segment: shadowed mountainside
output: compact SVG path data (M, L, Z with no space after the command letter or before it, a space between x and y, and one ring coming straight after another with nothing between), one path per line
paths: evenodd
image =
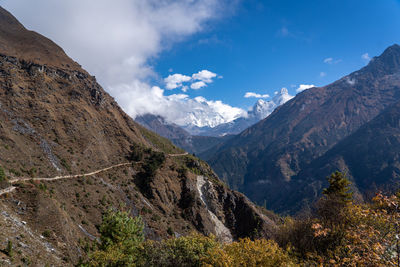
M393 45L385 50L383 54L378 57L374 57L367 66L325 87L312 88L301 93L285 104L277 108L270 116L236 136L227 142L207 152L205 156L218 175L233 188L242 191L254 201L260 203L267 202L269 207L275 210L284 211L290 209L289 205L285 201L287 194L298 189L297 181L308 179L301 175L301 171L332 148L342 140L353 133L400 99L400 45ZM305 194L298 197L297 201L310 198L314 196ZM330 174L325 172L322 177ZM296 183L291 181L296 177Z

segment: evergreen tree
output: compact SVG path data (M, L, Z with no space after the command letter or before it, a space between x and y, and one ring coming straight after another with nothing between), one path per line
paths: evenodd
M338 201L342 202L343 204L352 202L353 193L350 189L351 182L347 179L343 173L336 171L336 172L331 174L330 177L327 178L329 183L329 187L324 189L322 193L328 198L332 199L336 199Z
M110 209L103 217L103 221L100 227L101 241L101 245L103 249L105 249L116 244L120 243L125 249L130 250L134 249L137 245L144 241L144 232L143 234L144 225L142 219L139 217L131 218L127 212L119 211L115 212Z
M317 212L321 219L325 222L330 225L340 225L346 223L345 221L347 210L346 208L352 203L352 198L353 194L350 188L350 182L343 173L336 171L338 172L332 173L328 178L329 186L322 191L324 196L317 204Z
M126 212L117 211L117 212L110 210L103 216L103 221L100 227L101 240L100 249L89 255L89 261L86 263L81 263L77 266L85 267L94 266L120 267L118 266L134 266L138 256L138 253L144 241L144 235L143 231L144 227L144 223L140 217L133 218Z

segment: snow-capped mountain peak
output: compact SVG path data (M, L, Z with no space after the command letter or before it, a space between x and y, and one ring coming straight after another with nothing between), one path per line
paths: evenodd
M264 99L259 99L248 113L248 117L255 118L259 120L261 120L265 118L270 114L272 113L275 108L283 104L293 98L295 96L293 96L289 94L287 89L286 88L282 88L271 100L267 101L263 100Z
M169 110L164 110L163 114L152 114L164 117L163 123L175 124L181 127L191 134L194 135L220 136L239 133L248 127L267 117L270 114L279 106L293 98L285 87L278 91L271 100L267 100L259 99L252 108L247 111L242 109L229 106L219 101L209 101L202 97L197 97L193 99L187 99L184 106L180 101L175 101L175 105L179 106L180 113L172 112Z

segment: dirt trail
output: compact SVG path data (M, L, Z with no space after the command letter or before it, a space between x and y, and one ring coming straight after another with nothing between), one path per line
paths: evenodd
M132 164L132 163L128 162L126 163L122 163L114 165L113 165L109 167L94 171L89 173L72 175L58 176L53 177L49 178L40 178L24 177L16 178L9 180L10 185L20 182L33 180L34 181L51 181L63 179L68 179L77 178L85 176L92 176L105 171L115 168ZM16 189L16 187L12 186L9 187L4 189L0 189L0 196L7 193L10 193ZM178 154L169 154L166 156L175 157L188 155L188 151L184 153Z
M33 180L34 181L50 181L62 179L68 179L81 177L86 176L92 176L101 172L102 172L118 167L133 164L131 163L121 163L109 167L94 171L89 173L72 175L59 176L48 178L30 178L32 177L19 178L11 179L9 182L12 184L14 184L18 182Z
M131 165L132 163L128 162L130 163L122 163L114 165L113 165L109 167L94 171L89 173L72 175L58 176L53 177L49 178L38 178L26 177L16 178L9 180L10 185L20 182L33 180L34 181L51 181L63 179L68 179L77 178L85 176L92 176L101 172L102 172L115 168L123 166ZM16 189L16 187L12 186L9 187L4 189L0 189L0 196L7 193L10 193Z
M188 155L188 152L184 152L186 153L176 154L168 154L168 156L173 157L183 156Z
M0 195L1 195L5 194L10 193L16 189L16 187L12 186L4 189L2 189L0 191Z

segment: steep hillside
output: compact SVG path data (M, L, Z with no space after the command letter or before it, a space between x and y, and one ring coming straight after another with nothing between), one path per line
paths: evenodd
M338 170L345 173L352 181L355 192L360 191L370 195L380 191L389 192L396 192L400 187L400 101L385 110L375 118L361 127L355 132L340 142L322 156L313 161L300 172L293 180L295 190L288 194L291 196L285 200L287 206L293 205L293 209L299 208L299 201L305 196L309 196L310 200L315 200L327 182L324 178L334 171Z
M317 158L321 156L343 139L353 133L376 116L385 109L400 99L400 45L393 45L385 50L381 56L373 58L367 66L327 86L318 88L312 88L299 94L295 98L278 108L268 117L229 141L213 150L208 161L217 173L234 188L246 193L253 200L261 203L265 200L270 208L283 211L288 208L283 199L287 192L291 192L293 185L290 181L295 177L300 180L306 177L297 177L300 171Z
M109 208L123 208L131 211L133 215L141 214L145 221L147 237L155 239L197 231L205 234L212 233L225 241L245 236L271 236L275 224L243 195L230 190L220 182L208 165L193 157L188 155L165 139L135 123L101 87L96 80L71 59L54 43L36 33L28 31L6 11L0 7L0 165L5 172L6 180L0 176L0 264L21 265L28 262L35 266L51 265L60 266L70 266L86 255L87 241L96 239L103 212ZM9 240L16 250L12 264L4 252Z
M68 57L62 49L53 42L47 38L46 38L35 32L26 30L23 25L18 22L10 13L3 9L0 13L0 53L3 54L12 56L29 61L33 61L38 64L61 68L68 68L72 70L81 70L79 65Z

